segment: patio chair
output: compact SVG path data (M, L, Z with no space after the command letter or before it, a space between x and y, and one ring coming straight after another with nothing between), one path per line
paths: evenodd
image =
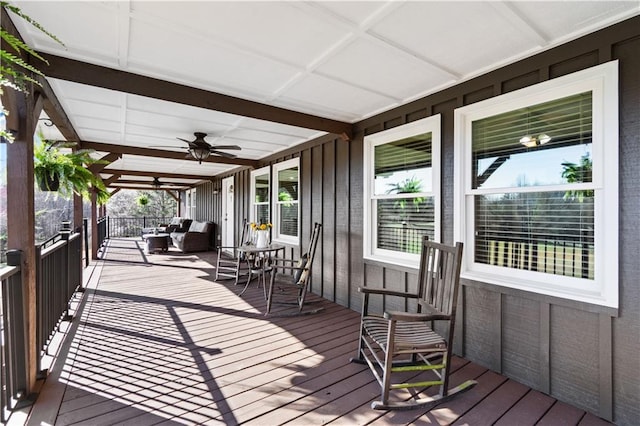
M382 289L360 288L363 300L359 345L357 355L352 362L367 363L381 387L381 399L372 403L372 408L382 410L423 408L432 407L475 385L476 381L470 380L452 389L448 389L449 375L461 260L463 243L450 246L430 241L424 236L422 243L418 288L415 294ZM416 299L417 312L385 311L382 316L368 313L369 299L371 294ZM439 393L434 396L420 395L426 388L439 385ZM391 391L405 390L391 395ZM445 330L439 334L434 329Z
M245 275L249 270L251 260L248 255L237 250L238 246L217 246L217 259L215 280L226 279L234 279L237 286L240 276ZM252 236L249 222L244 218L239 240L241 245L250 245Z
M299 260L276 258L271 258L270 269L271 274L267 300L267 304L266 315L271 314L271 308L274 303L279 304L291 305L297 308L294 312L279 312L277 316L288 316L312 314L322 311L323 307L309 310L304 310L305 304L305 300L311 276L312 267L315 256L316 249L322 225L316 222L306 252L301 256Z

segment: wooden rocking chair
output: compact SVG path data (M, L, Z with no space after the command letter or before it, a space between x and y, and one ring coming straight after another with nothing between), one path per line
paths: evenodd
M474 386L477 382L470 380L452 389L448 389L451 355L463 244L458 242L454 247L429 241L423 237L417 294L380 289L359 288L363 298L363 304L358 354L352 361L368 364L381 387L381 399L372 403L372 408L384 410L393 409L407 409L432 407ZM370 315L368 311L370 294L411 298L417 301L417 313L393 311L384 312L383 316ZM438 395L431 397L420 397L419 393L432 386L440 386ZM390 400L390 391L409 389L412 395L393 394L394 399ZM434 331L434 322L442 326L446 333L439 334Z
M215 280L217 281L223 279L234 279L237 286L240 277L248 273L251 261L245 253L238 252L238 246L217 246L217 253L216 271ZM246 245L250 243L251 233L250 225L246 219L244 219L239 241L242 245Z
M313 262L322 225L315 222L314 227L306 253L303 254L299 260L277 258L273 258L270 265L271 272L267 303L266 315L270 314L274 298L278 299L276 303L297 306L297 310L292 313L278 313L277 316L290 316L311 314L319 312L324 308L319 308L311 310L304 310L306 296L310 279Z

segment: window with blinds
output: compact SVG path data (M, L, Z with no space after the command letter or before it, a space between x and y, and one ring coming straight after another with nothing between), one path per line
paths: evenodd
M368 228L365 253L368 258L415 266L420 253L422 237L426 235L431 239L438 239L437 225L439 189L439 156L439 115L366 137L367 157L365 184L368 202L365 211L365 221Z
M251 191L252 213L251 221L257 223L271 223L270 212L270 169L268 166L251 172Z
M274 200L274 211L275 217L274 222L274 239L284 242L295 244L299 244L299 158L294 159L273 165L275 183Z
M612 62L554 79L526 88L460 108L455 111L454 238L466 243L461 277L589 303L617 307L618 216L618 115L617 62Z
M590 279L594 279L594 211L592 177L592 92L587 92L477 120L472 123L472 189L484 188L490 192L474 195L476 239L475 237L475 262ZM561 185L564 191L550 189L544 192L527 192L524 188ZM592 185L585 188L584 183Z

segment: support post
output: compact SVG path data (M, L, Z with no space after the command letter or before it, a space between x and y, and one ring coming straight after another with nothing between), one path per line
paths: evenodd
M33 393L36 384L37 360L36 337L36 281L35 258L35 224L34 201L34 166L33 159L35 126L42 107L42 101L36 101L32 92L28 95L16 91L5 86L1 101L10 114L11 119L8 129L16 135L14 143L6 144L7 152L7 246L23 252L21 268L24 298L23 302L27 335L26 349L27 395ZM17 128L11 126L17 120Z

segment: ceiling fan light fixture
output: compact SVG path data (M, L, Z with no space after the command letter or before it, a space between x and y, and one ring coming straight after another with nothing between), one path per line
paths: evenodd
M210 155L210 151L208 148L200 147L189 148L189 151L190 155L195 159L198 160L201 165L202 160L203 160L207 159Z
M523 137L519 140L520 144L521 144L528 148L534 148L538 146L543 145L547 143L551 140L551 137L546 134L541 134L536 137L536 136L527 135Z

